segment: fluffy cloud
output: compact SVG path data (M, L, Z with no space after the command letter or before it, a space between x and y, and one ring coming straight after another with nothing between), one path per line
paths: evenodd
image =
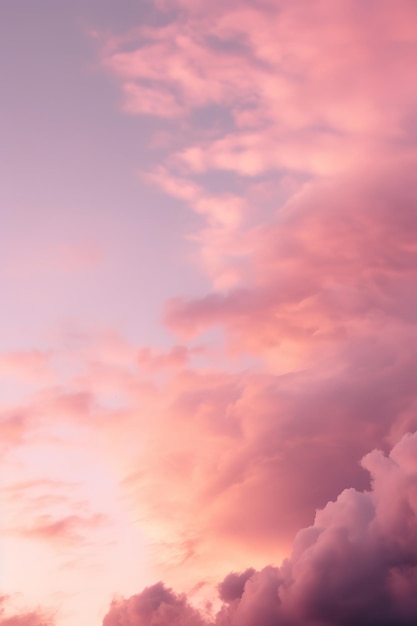
M237 374L186 370L171 377L168 382L143 398L127 426L130 441L133 433L140 433L134 454L125 466L130 475L125 484L130 500L140 516L142 525L161 545L162 568L173 566L168 579L179 577L178 569L197 572L205 564L220 575L230 561L243 567L245 554L258 566L271 560L271 550L275 560L286 554L296 531L307 523L317 506L323 506L347 485L363 488L367 485L367 475L357 464L365 452L376 443L386 448L387 441L416 426L415 411L415 359L412 355L397 362L396 352L392 361L389 351L372 352L367 346L362 352L351 350L348 363L332 372L320 369L276 375L249 372ZM127 448L115 422L114 433L121 451ZM166 543L176 546L176 554L168 556Z
M416 10L413 1L382 0L375 11L370 3L346 0L331 5L325 1L315 2L314 7L306 0L277 2L237 2L214 7L205 3L169 2L171 20L164 19L163 26L135 29L116 45L105 47L103 61L122 81L128 111L170 117L187 117L191 111L219 107L227 110L227 123L222 124L218 115L207 134L207 124L194 124L194 143L181 150L180 157L192 170L204 170L212 167L231 170L250 175L281 167L321 174L333 173L362 162L370 147L380 144L382 138L405 137L407 120L415 102L415 94L409 80L415 58Z
M205 619L190 605L185 596L176 594L159 583L151 587L147 588L141 593L126 600L114 601L103 621L103 626L152 626L156 624L162 625L193 626L205 626Z
M163 14L117 38L104 39L101 62L119 80L129 112L163 118L163 130L172 137L150 155L146 179L199 214L203 226L192 235L212 287L198 297L178 298L166 304L166 324L185 341L215 327L222 331L227 349L220 369L197 368L176 352L178 367L162 385L154 379L134 397L128 428L142 441L126 472L132 501L160 542L177 545L177 563L209 562L221 569L229 559L243 568L242 545L259 568L275 545L277 557L287 552L296 530L307 523L313 513L347 485L363 490L367 485L367 474L357 464L366 450L378 446L385 449L408 430L415 430L417 309L414 295L417 273L415 202L415 89L410 80L417 56L416 4L409 0L382 0L378 3L347 0L337 2L298 0L218 3L162 0L155 5ZM172 359L154 359L152 350L141 352L139 359L163 367ZM229 356L249 358L249 367L236 373Z
M375 164L367 171L309 184L283 207L277 207L274 217L265 225L258 226L244 233L247 251L247 258L240 285L227 291L215 291L198 299L188 301L174 300L167 308L167 322L171 328L187 334L196 333L211 325L219 325L226 328L236 345L279 361L280 355L295 359L306 356L315 346L323 356L327 351L337 351L349 340L370 339L376 336L388 342L388 328L394 339L402 331L410 335L417 318L417 309L412 287L416 280L417 256L413 239L416 226L415 214L416 188L414 182L415 159Z
M409 324L415 312L412 294L416 258L411 240L415 186L413 182L416 95L409 80L416 58L416 5L408 0L383 0L376 11L372 3L346 0L333 4L305 0L249 3L241 0L223 6L177 1L157 3L158 8L169 9L160 25L138 27L102 50L103 63L126 85L134 85L137 98L129 108L142 115L151 89L154 98L173 98L175 105L165 107L165 115L187 119L179 133L177 120L172 128L175 140L147 178L171 195L181 199L207 221L195 236L204 268L213 282L213 292L192 301L174 300L167 309L168 326L188 335L216 324L226 329L235 346L275 361L279 370L296 366L316 347L313 356L338 350L338 339L347 333L365 341L376 333L397 336L399 319ZM213 194L218 172L234 174L227 193ZM292 181L287 202L276 189L289 174Z
M382 626L411 626L417 618L417 461L417 434L408 434L401 439L388 456L377 450L365 456L362 463L371 476L371 489L367 491L344 490L337 499L318 511L313 525L297 533L291 556L279 567L268 566L260 571L249 569L242 574L230 573L219 586L219 593L224 605L213 619L195 613L184 596L177 596L160 583L127 600L115 601L104 621L104 626L139 626L157 623L161 625L215 624L219 626L254 626L261 623L268 626L347 626L351 624Z

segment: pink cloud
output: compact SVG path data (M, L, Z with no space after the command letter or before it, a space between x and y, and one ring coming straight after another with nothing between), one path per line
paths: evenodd
M195 139L177 156L194 171L216 168L236 171L244 175L256 175L267 170L283 168L305 171L317 175L337 173L366 162L373 150L393 137L407 141L406 124L415 104L415 94L409 79L416 58L415 39L415 5L408 0L394 4L389 0L382 1L377 11L347 0L331 6L326 2L311 4L303 0L297 2L259 3L255 6L245 2L236 2L212 10L203 3L170 3L171 8L185 7L168 25L131 31L129 50L105 50L104 62L121 80L124 86L136 89L137 113L148 112L149 91L165 105L154 106L154 115L186 116L193 110L213 105L225 106L233 121L207 139L198 124L194 125Z
M206 216L209 223L213 226L219 225L233 230L239 225L243 218L246 208L246 202L240 197L229 194L219 195L209 195L206 190L190 180L190 179L171 174L165 169L160 167L152 173L147 174L145 178L157 185L163 190L170 195L181 199L190 204L190 207L198 213Z
M23 412L17 411L15 412L4 412L1 416L0 423L1 447L6 450L15 446L22 442L26 431L27 416Z
M129 439L134 431L147 445L133 473L133 498L149 526L178 546L179 558L192 554L219 560L213 546L221 544L223 554L233 554L233 542L264 556L280 534L280 551L285 551L294 533L313 511L346 484L363 485L364 477L354 465L365 449L414 427L415 386L413 344L415 263L412 162L393 158L391 163L376 161L369 170L309 184L284 207L277 207L271 222L242 232L249 259L243 288L210 293L206 298L173 304L167 318L172 328L193 333L218 323L237 350L263 357L270 369L280 375L300 369L304 372L287 376L232 375L188 371L172 378L165 387L149 387L136 412L144 418L132 418ZM194 203L201 189L176 179L168 191ZM161 367L165 361L146 349L139 357ZM255 504L246 512L248 500Z
M0 622L1 626L48 626L54 623L54 617L50 612L39 610L14 612L9 606L11 604L9 596L2 595L0 598Z
M0 353L0 371L2 375L15 377L22 380L30 383L39 384L51 382L54 378L50 361L51 359L51 354L37 350L25 352L24 351L14 352Z
M238 374L186 370L173 376L144 397L138 395L137 408L125 422L130 441L134 432L138 434L137 452L124 466L130 474L125 486L131 503L138 512L142 526L156 541L155 557L169 581L196 574L203 566L220 576L229 562L241 563L246 554L258 567L271 559L271 552L277 561L285 555L297 530L308 522L317 506L322 506L346 485L362 488L367 484L366 475L356 463L375 442L386 447L387 441L415 427L415 357L411 354L402 360L392 359L391 348L372 344L348 348L344 366L333 371L313 370L275 376L250 371ZM126 449L116 423L111 427L121 449ZM178 570L186 562L183 574Z
M152 88L140 87L135 82L126 82L123 86L123 91L125 99L124 110L129 113L135 114L139 113L143 114L156 115L163 117L176 117L181 110L172 94L168 92L158 91Z
M135 346L115 331L81 333L60 352L10 352L0 356L0 371L39 384L36 394L0 414L1 448L8 452L6 512L21 543L14 551L28 560L21 545L42 546L56 570L63 571L60 549L71 551L73 583L76 563L83 588L92 568L107 592L119 584L131 589L141 555L145 540L152 550L151 569L181 591L204 578L203 588L226 576L217 588L223 606L215 617L195 609L190 600L159 583L129 598L114 601L104 621L105 626L160 624L235 626L343 626L351 623L406 626L416 620L416 436L405 436L388 455L374 451L358 464L366 451L376 446L385 450L408 431L416 429L416 286L417 278L415 155L413 145L416 97L413 75L416 61L416 3L409 0L311 2L307 0L207 2L196 0L161 0L154 5L166 11L159 25L134 27L124 36L99 37L102 63L119 83L125 112L162 119L144 180L185 204L199 217L196 232L186 233L209 280L204 295L172 300L166 306L166 325L185 342L216 327L223 334L212 341L223 355L221 368L211 355L182 342L172 347ZM93 242L53 243L41 251L29 249L10 265L9 277L67 275L98 267L101 254ZM109 546L124 544L118 555L119 570ZM34 487L47 479L54 480L39 494Z
M409 626L417 617L416 589L417 581L417 500L416 496L417 474L416 454L417 436L408 434L396 445L388 456L376 450L364 457L363 465L371 474L371 489L367 491L345 490L333 501L317 512L313 525L302 530L297 534L290 557L279 567L268 566L260 571L249 569L242 574L230 573L219 586L219 594L224 603L215 617L194 613L185 596L179 596L159 583L128 599L115 602L103 622L104 626L121 623L138 626L152 624L157 620L159 624L214 624L218 626L253 626L260 623L272 626L283 624L300 626L364 624Z
M231 562L244 568L246 559L259 569L271 559L271 550L278 562L286 553L297 530L308 522L317 506L322 506L348 484L363 489L367 476L356 464L365 451L375 445L383 446L415 426L415 357L400 298L389 299L390 289L402 279L413 281L413 248L408 243L412 213L407 202L396 205L396 221L383 201L392 185L387 173L383 193L372 183L355 180L345 183L352 196L337 195L332 183L312 186L289 205L273 226L256 228L249 236L254 250L252 275L247 275L248 298L240 308L222 311L218 321L241 349L265 358L269 372L252 370L235 373L191 366L192 348L181 346L165 351L130 346L115 334L80 338L77 350L83 372L69 382L70 393L58 388L37 396L37 411L43 414L43 436L63 450L64 439L74 437L68 426L72 421L88 431L122 482L128 500L143 530L153 543L156 567L167 574L167 578L185 584L205 565L212 578L224 575ZM264 342L267 295L272 291L270 307L282 308L282 295L273 285L283 271L284 301L294 305L292 320L294 335L303 350L315 357L308 360L303 351L300 368L280 368L280 335L283 323L275 317L269 344ZM309 338L307 313L295 305L313 287L318 297L310 311L326 323L324 336ZM367 290L354 290L360 271L369 295L363 306L372 306L373 280L381 287L375 290L379 318L363 316L361 307L355 322L356 298ZM126 405L122 410L107 408L105 398L109 392L122 395ZM329 287L352 295L352 307L329 296ZM258 310L256 288L267 294ZM216 321L210 310L201 327ZM362 215L349 211L349 206L362 206ZM390 232L391 249L381 246ZM277 253L275 239L287 242ZM331 263L339 249L344 251L337 263ZM173 372L160 379L159 373L168 368ZM376 209L385 220L373 220ZM281 229L285 236L276 237L274 229ZM391 271L390 259L400 261ZM329 241L329 249L316 244ZM341 239L333 244L334 231ZM376 232L368 226L375 221ZM239 292L230 291L230 300ZM59 413L60 425L53 419ZM404 167L404 182L409 178Z
M98 514L93 515L89 517L82 517L75 514L60 518L56 518L52 515L44 514L37 517L31 526L19 526L14 529L13 533L26 537L37 540L52 542L57 542L64 545L70 545L82 541L84 532L100 528L106 520L105 516Z
M167 323L172 328L186 334L195 334L211 325L220 325L226 329L235 346L278 360L301 362L313 352L314 357L338 353L342 345L361 340L397 341L411 333L415 315L415 303L412 286L416 280L417 258L413 242L415 190L413 183L414 160L382 164L367 172L309 184L283 207L277 209L272 222L254 228L244 234L250 256L244 286L224 292L215 291L199 299L187 301L173 300L167 308Z
M232 193L213 194L188 178L170 173L166 168L158 167L154 172L146 174L144 179L151 182L168 194L186 202L193 211L204 218L204 225L199 232L189 235L189 239L193 240L199 247L199 259L215 287L226 288L232 286L240 281L240 273L237 269L242 253L236 245L240 236L242 224L247 221L248 211L248 203L241 197ZM235 260L236 267L232 269L231 262Z
M134 81L139 90L152 88L156 95L168 91L177 101L172 114L188 117L188 128L177 150L173 149L149 177L167 193L183 200L208 221L193 237L215 292L195 301L173 301L167 313L168 325L189 335L215 323L226 328L237 345L275 359L278 349L292 368L309 353L312 344L331 344L334 337L347 331L339 311L352 316L351 328L366 307L367 315L386 305L384 291L395 280L385 253L385 269L373 270L391 225L398 219L390 199L398 186L402 188L403 215L412 205L413 151L408 135L416 100L409 78L416 59L415 5L407 0L394 4L384 0L376 11L358 2L344 1L330 7L325 1L312 4L299 0L280 4L236 2L211 10L205 3L171 2L159 5L174 10L165 26L135 28L117 45L103 50L103 62L123 81ZM247 181L237 194L213 195L198 177L213 170L228 171L243 177L283 177L287 172L312 179L307 188L302 179L292 187L285 209L281 198L275 200L275 216L251 229L246 219L251 212L261 217L265 200L254 193L259 181ZM227 114L227 120L213 122L207 112L214 104ZM408 247L405 230L394 234L397 246ZM358 266L365 280L361 286L353 285ZM386 230L373 227L379 218ZM199 109L203 116L189 117Z
M103 626L117 626L122 623L127 625L144 626L150 626L156 623L163 625L176 624L183 626L205 626L205 621L200 615L188 602L184 596L177 595L160 583L146 589L142 593L125 600L114 601L103 621Z

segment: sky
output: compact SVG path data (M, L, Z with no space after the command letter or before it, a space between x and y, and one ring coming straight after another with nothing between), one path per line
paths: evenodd
M417 92L413 79L417 62L417 2L407 0L0 0L0 311L0 626L410 626L417 622Z

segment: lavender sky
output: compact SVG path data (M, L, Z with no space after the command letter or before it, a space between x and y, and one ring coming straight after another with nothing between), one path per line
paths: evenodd
M407 0L0 0L0 225L0 626L406 626L417 623L417 240L416 127L417 2Z

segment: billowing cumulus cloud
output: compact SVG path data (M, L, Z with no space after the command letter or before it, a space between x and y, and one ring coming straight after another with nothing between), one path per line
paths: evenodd
M205 620L189 603L185 596L176 594L161 583L159 583L146 589L141 593L126 600L118 600L114 601L109 612L103 620L103 626L151 626L157 623L161 626L177 624L179 626L205 626Z
M168 542L176 547L176 554L169 556L162 547L162 567L175 566L169 575L178 578L177 568L183 563L182 571L196 573L205 563L220 574L230 561L243 568L245 555L251 554L252 563L256 565L279 559L286 554L296 531L308 523L317 507L334 498L347 485L362 489L368 485L367 473L357 464L361 457L376 443L386 449L388 441L415 427L415 360L412 349L400 359L396 347L371 342L348 347L343 355L345 362L336 362L337 367L274 375L250 371L238 374L185 370L140 398L136 416L129 417L127 434L117 432L117 420L113 432L121 450L125 449L125 440L135 431L141 435L133 449L138 451L125 466L129 472L125 485L131 501L151 535L164 546Z
M256 572L253 568L250 568L241 573L237 573L233 572L227 575L223 581L219 584L218 589L220 599L226 603L230 603L242 597L245 587L247 581L253 577Z
M219 586L219 595L224 604L214 618L194 615L185 598L177 596L160 583L129 599L114 603L104 621L104 626L143 626L156 623L167 626L173 623L183 625L204 623L219 626L255 626L259 624L270 626L347 626L354 623L362 626L411 626L417 618L417 434L408 434L401 439L388 456L377 450L366 455L361 462L371 476L371 487L368 491L344 490L336 499L317 512L313 525L298 532L289 558L279 567L269 566L259 571L249 569L241 574L230 573Z

